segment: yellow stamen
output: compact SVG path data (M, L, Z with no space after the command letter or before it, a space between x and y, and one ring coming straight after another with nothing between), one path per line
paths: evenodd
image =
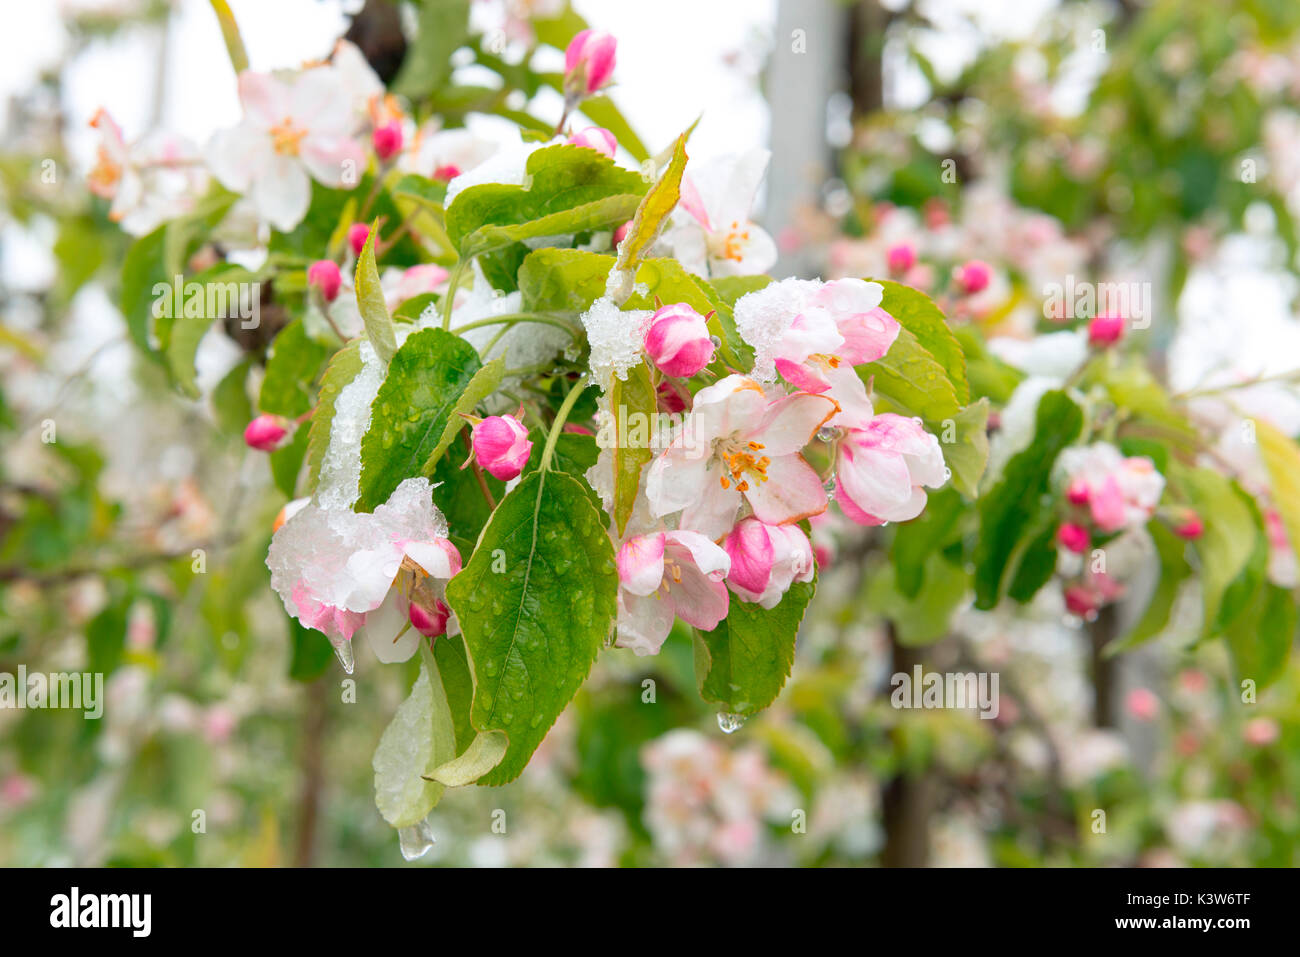
M295 126L291 117L285 117L280 123L272 127L270 131L275 152L282 155L295 156L299 154L301 142L307 134L307 130Z

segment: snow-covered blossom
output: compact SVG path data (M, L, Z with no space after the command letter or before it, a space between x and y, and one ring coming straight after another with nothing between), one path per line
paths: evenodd
M722 582L732 565L728 554L714 542L699 533L688 531L668 531L636 536L624 543L617 554L620 589L617 645L631 649L638 655L657 654L677 617L702 630L713 630L727 613L730 604L726 587Z
M849 429L838 444L836 464L836 499L847 518L864 525L878 525L892 521L907 521L920 514L927 500L926 487L937 488L947 481L947 471L939 444L935 436L925 431L919 420L885 412L874 417L862 428Z
M289 232L303 220L311 203L311 179L333 188L355 185L365 165L365 152L353 137L356 124L348 105L350 95L336 70L317 66L289 78L244 70L239 77L239 96L245 114L239 126L215 134L206 149L206 159L215 176L230 190L247 194L261 217L279 230Z
M105 110L99 109L89 124L101 133L96 162L87 176L87 185L95 195L111 201L109 217L131 235L140 236L152 231L163 222L189 211L207 183L207 175L196 148L182 137L155 131L136 143L128 145L119 126Z
M778 525L792 523L823 511L828 503L821 479L800 453L820 427L839 410L835 403L826 397L802 392L770 400L756 381L733 374L698 392L691 412L668 447L648 468L646 488L652 514L661 518L681 511L682 525L717 539L730 529L743 500L761 521Z
M827 282L786 279L739 298L734 313L737 330L755 350L754 377L769 382L778 373L797 388L826 395L840 405L840 414L830 423L835 426L860 427L873 413L866 389L853 366L882 358L896 339L901 327L880 305L884 289L879 284L856 279L844 279Z
M803 531L796 525L770 526L752 517L737 523L722 545L731 560L731 568L727 578L728 587L743 601L756 602L766 609L775 608L793 583L811 581L815 570L812 546Z
M771 235L750 220L750 211L770 158L768 150L755 149L737 156L728 156L707 162L683 177L680 206L662 240L689 272L716 277L759 274L768 271L777 261L777 248Z

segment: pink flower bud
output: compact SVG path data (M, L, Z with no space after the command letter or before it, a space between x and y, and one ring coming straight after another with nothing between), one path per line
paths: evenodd
M333 302L338 295L341 287L342 279L338 265L330 260L320 260L313 263L309 268L307 274L308 284L318 288L321 292L326 302Z
M414 602L410 603L408 615L412 626L424 636L432 638L445 634L447 629L447 623L450 616L450 608L441 600L435 600L434 608L428 609Z
M975 294L985 289L989 285L992 274L991 266L980 260L970 260L958 268L956 277L958 283L966 294Z
M1131 690L1128 694L1126 700L1126 708L1131 715L1138 720L1146 722L1153 721L1159 712L1159 701L1155 694L1148 689L1139 687Z
M388 161L401 150L403 143L403 134L400 122L394 120L374 129L372 136L372 144L376 154L381 161Z
M565 79L564 84L566 92L578 95L590 95L603 87L610 81L615 65L617 40L607 32L585 29L576 34L565 51Z
M631 220L619 226L613 233L613 242L615 246L621 243L626 237L630 230L631 224Z
M490 416L474 426L472 434L473 451L478 465L499 480L508 481L517 477L521 473L531 454L532 443L527 437L527 431L514 415Z
M677 377L689 377L696 374L707 365L713 355L715 347L707 327L707 320L687 304L679 303L661 307L652 316L645 335L644 345L646 351L656 366L667 375Z
M1061 546L1074 553L1081 553L1086 550L1090 542L1090 536L1086 529L1076 523L1066 523L1061 525L1058 531L1058 541Z
M664 378L657 387L657 404L661 412L676 413L684 412L688 407L689 394L670 380Z
M569 144L591 149L609 158L613 159L617 146L617 140L611 132L603 128L597 127L590 127L576 133L567 140Z
M348 235L348 241L355 255L360 255L370 235L370 227L364 223L355 223L349 228Z
M1095 613L1099 604L1098 598L1092 590L1080 585L1070 585L1064 589L1064 596L1066 607L1071 613L1080 617L1088 617Z
M1069 486L1067 490L1067 498L1071 504L1081 506L1089 504L1091 496L1090 488L1087 483L1081 480L1075 480Z
M1108 315L1099 315L1090 320L1088 327L1088 338L1091 345L1101 347L1109 346L1119 341L1124 333L1124 320L1122 316Z
M449 181L461 175L461 171L459 167L453 164L445 164L435 168L433 172L432 178L438 180L445 181Z
M290 423L281 416L265 413L254 418L245 429L244 436L245 441L250 447L261 451L272 452L286 444L290 431Z
M1196 512L1189 510L1179 523L1174 526L1174 533L1184 539L1189 541L1199 539L1204 531L1204 524Z
M890 248L887 253L887 261L889 270L894 273L905 273L915 265L917 257L914 247L909 243L900 243Z

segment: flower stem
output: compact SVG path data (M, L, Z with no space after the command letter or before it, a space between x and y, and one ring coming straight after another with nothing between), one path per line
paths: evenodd
M566 420L578 398L585 389L588 381L588 375L584 374L572 388L561 405L551 425L546 444L539 467L539 471L544 472L548 471L551 458Z

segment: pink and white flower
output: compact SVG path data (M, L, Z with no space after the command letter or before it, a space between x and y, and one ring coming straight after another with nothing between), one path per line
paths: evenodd
M775 525L790 524L824 511L828 503L821 479L800 453L820 427L839 411L833 399L800 392L770 401L760 385L742 375L731 375L697 393L691 412L667 448L647 470L646 491L652 515L660 517L682 512L682 524L716 540L728 532L743 501L762 522Z
M99 109L89 124L101 133L96 162L87 176L87 184L92 193L111 202L109 218L131 235L140 236L150 232L165 221L189 211L207 183L207 171L203 168L197 149L185 139L157 131L128 146L119 126L105 110Z
M1093 523L1103 532L1108 533L1144 525L1155 511L1164 489L1164 480L1150 459L1145 457L1124 457L1116 447L1107 443L1096 443L1090 446L1069 448L1059 457L1057 470L1064 475L1068 500L1077 505L1087 505Z
M364 623L370 643L382 660L406 660L418 645L418 631L407 636L410 599L416 595L424 605L441 598L442 587L461 567L460 555L447 538L446 522L432 501L432 488L425 478L403 480L387 501L368 514L345 507L326 508L314 501L300 508L274 533L267 559L272 586L279 593L287 612L307 626L324 632L337 647L350 639Z
M565 66L564 89L569 98L580 98L597 92L611 81L616 62L617 39L607 32L585 29L573 36L565 52Z
M726 616L729 606L728 591L723 581L731 567L731 560L723 549L700 533L689 531L669 531L636 536L624 543L617 556L620 584L618 632L617 645L631 649L638 655L657 654L677 617L702 630L711 631Z
M307 69L290 81L275 75L245 71L239 76L239 94L245 117L237 127L214 134L205 154L213 173L228 189L248 195L261 218L282 232L292 230L303 220L311 201L311 179L333 188L355 185L365 165L365 151L352 137L356 125L346 89L336 69L322 67Z
M836 469L836 500L847 517L860 524L873 525L910 520L920 514L928 500L924 487L937 488L947 481L947 471L937 438L923 429L919 420L885 412L874 417L862 428L850 429L838 443Z
M808 538L797 525L768 525L751 516L738 523L724 541L723 548L731 560L731 568L727 578L728 587L743 601L755 602L765 609L771 609L779 603L793 583L811 581L815 571L813 550Z
M702 164L694 174L687 174L682 180L680 208L686 215L674 214L672 225L662 238L689 272L713 277L758 274L768 271L777 261L777 247L771 235L750 220L750 211L770 158L768 150L756 149L737 156L725 157Z

